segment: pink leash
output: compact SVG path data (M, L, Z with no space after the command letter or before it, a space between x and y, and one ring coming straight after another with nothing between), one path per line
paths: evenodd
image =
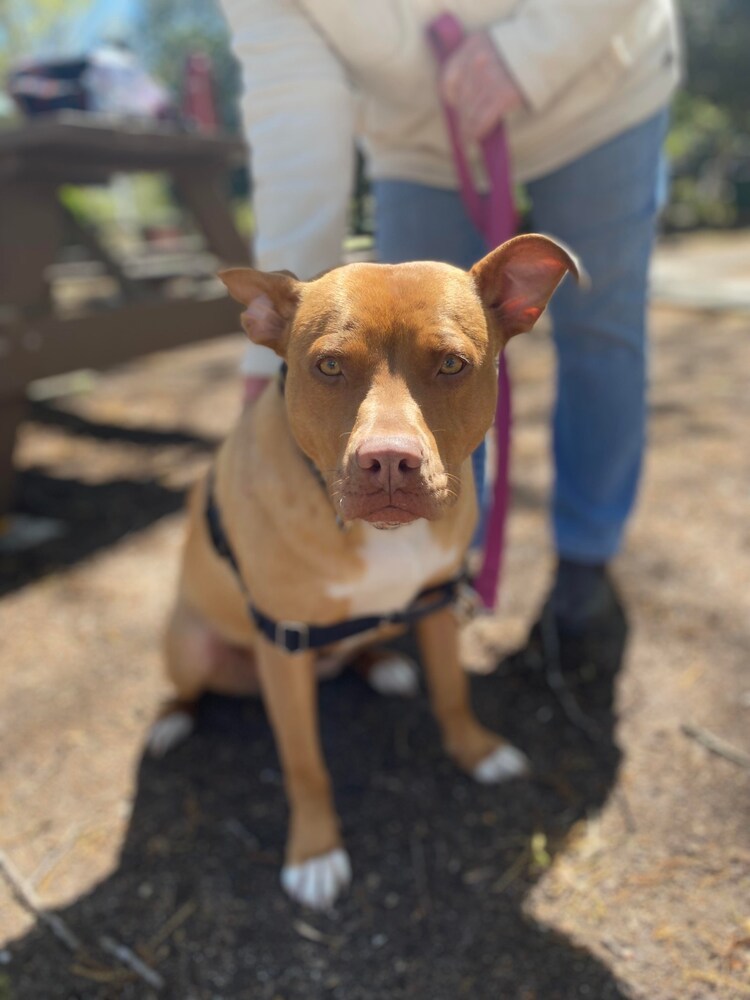
M513 201L508 151L503 127L499 126L480 144L491 187L488 195L482 195L476 189L466 157L455 110L443 100L442 105L460 185L461 197L469 217L484 237L489 248L493 249L517 233L517 215ZM509 504L509 472L511 421L510 383L505 358L501 354L499 369L499 392L495 419L497 467L489 516L486 525L482 565L474 581L474 587L484 606L489 609L494 608L501 575L507 513ZM464 39L463 27L452 14L444 13L428 25L428 39L441 68Z

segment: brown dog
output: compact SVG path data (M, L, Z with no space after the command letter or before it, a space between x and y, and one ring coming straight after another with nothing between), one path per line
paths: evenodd
M289 366L285 384L271 384L252 410L244 414L222 447L211 475L194 489L178 596L166 637L167 670L183 706L195 701L204 691L240 694L261 690L269 714L283 768L291 818L282 882L289 895L313 907L328 907L351 878L317 730L316 679L323 668L394 631L392 615L408 607L422 591L459 575L477 517L470 458L493 420L497 390L496 360L509 337L532 328L565 272L579 273L570 254L545 236L531 235L515 238L489 254L468 272L440 263L351 264L304 283L287 274L234 269L220 275L232 295L246 307L241 320L250 339L273 348ZM481 781L501 781L526 771L524 755L478 723L469 706L467 682L458 657L457 628L448 585L422 597L422 605L439 608L417 620L416 628L430 696L446 750L459 767ZM151 749L161 753L189 731L191 715L172 712L154 726ZM324 626L342 624L343 641L330 640ZM353 619L368 630L348 634Z

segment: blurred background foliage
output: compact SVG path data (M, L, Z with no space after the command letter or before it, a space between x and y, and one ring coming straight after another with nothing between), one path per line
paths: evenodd
M673 123L667 146L671 163L672 187L666 221L669 229L750 224L750 22L750 3L744 0L682 0L687 68L687 80L673 107Z
M51 49L55 47L71 48L74 42L76 15L80 14L86 6L86 0L0 0L0 78L4 79L10 64L25 54L32 54L41 49Z
M190 52L199 51L207 54L212 64L218 115L223 127L231 132L239 132L241 124L240 111L241 78L240 67L231 54L228 30L217 4L211 0L143 0L135 25L132 43L148 68L176 94L181 94L183 83L185 59Z
M670 199L664 219L667 230L750 225L750 0L681 0L688 71L686 83L674 103L672 127L667 145L672 177ZM96 7L119 11L118 37L127 41L154 74L167 83L180 100L186 55L197 50L208 54L213 66L217 106L222 127L231 132L239 131L241 78L238 65L231 55L227 28L214 0L98 0L93 4L77 0L0 0L0 74L18 54L48 49L51 40L70 46L83 11ZM366 185L361 173L353 218L354 230L368 229ZM248 215L246 186L239 176L232 187L239 202L245 199L244 216ZM147 198L152 208L158 198L150 187ZM85 208L79 197L77 207L80 212ZM104 207L98 203L93 210L101 213Z

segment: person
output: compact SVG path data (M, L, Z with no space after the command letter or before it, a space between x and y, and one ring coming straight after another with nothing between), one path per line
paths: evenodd
M613 592L607 568L621 546L624 529L635 500L645 444L646 332L647 272L664 181L662 151L670 98L680 77L679 31L672 0L381 0L221 0L244 79L244 118L251 155L259 268L288 269L304 279L340 263L352 183L355 140L365 153L374 194L377 253L385 263L434 258L467 268L488 251L463 209L440 101L441 95L456 108L467 140L474 145L501 121L506 125L514 180L525 185L530 199L532 228L562 240L577 253L592 281L587 292L566 281L550 304L558 365L553 434L554 482L552 521L558 562L548 601L561 634L586 635L612 610ZM439 75L425 35L428 23L445 10L457 16L467 35ZM251 397L274 370L276 358L257 347L244 359ZM482 177L477 148L472 167Z

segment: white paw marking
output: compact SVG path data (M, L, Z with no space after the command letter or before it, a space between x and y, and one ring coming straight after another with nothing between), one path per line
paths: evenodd
M285 865L281 872L281 884L286 893L294 900L315 910L325 910L330 908L340 893L351 881L351 867L348 854L344 849L339 848L299 864Z
M190 735L194 727L194 719L190 713L182 711L175 711L157 720L153 725L147 738L147 748L150 754L155 757L162 757Z
M417 667L413 660L405 656L395 654L379 660L371 667L366 676L367 682L378 693L385 696L413 697L417 694L419 686Z
M500 783L514 778L526 776L530 770L530 763L528 759L521 751L508 744L499 747L486 757L474 768L472 775L476 781L487 784Z

